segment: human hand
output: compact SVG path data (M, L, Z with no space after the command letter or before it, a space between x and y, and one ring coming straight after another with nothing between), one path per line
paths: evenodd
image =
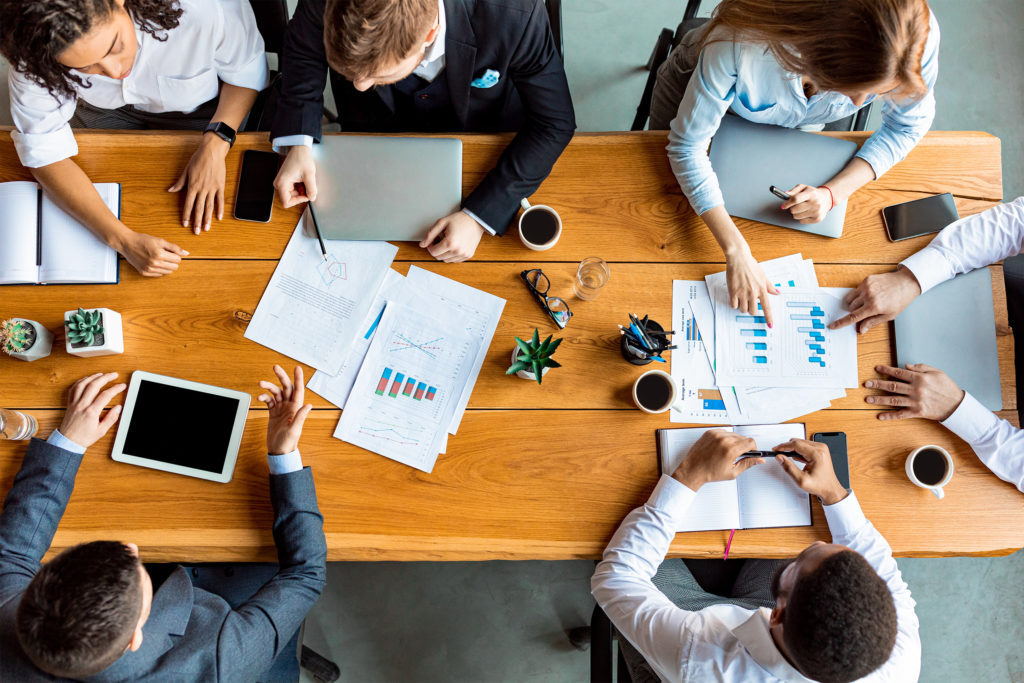
M742 454L756 448L755 440L720 429L712 429L703 434L671 476L695 492L705 483L735 479L747 469L764 463L764 459L751 457L739 459Z
M192 226L194 234L209 230L215 209L219 220L223 220L225 175L225 158L230 148L228 142L211 133L203 135L200 145L177 180L167 191L176 193L187 187L182 217L182 225L186 228Z
M921 292L921 288L916 278L910 270L901 266L896 271L869 276L843 298L849 311L847 315L829 324L829 329L838 329L850 324L858 323L857 330L863 334L876 325L895 319Z
M802 224L813 224L821 222L833 205L833 195L825 188L808 186L803 184L799 184L787 192L791 197L780 206L784 210L790 210L793 218Z
M288 208L307 201L315 201L317 194L317 189L315 176L316 170L311 148L305 145L296 145L290 147L273 183L279 199L284 207Z
M733 256L727 255L727 281L731 307L750 315L763 315L768 326L772 328L773 320L768 294L777 295L778 291L766 277L761 266L748 251ZM758 300L764 312L758 311Z
M149 235L128 230L126 235L117 249L133 267L142 275L146 277L157 277L171 273L177 270L183 256L188 256L189 252L166 240Z
M461 262L467 260L473 256L483 234L485 230L478 222L463 211L459 211L440 219L431 227L426 236L419 244L420 248L424 246L435 259L449 263ZM443 233L444 237L435 244L434 241Z
M940 370L924 364L908 364L905 369L881 365L875 367L876 372L901 381L877 380L866 380L864 387L887 391L896 395L868 396L864 400L869 403L904 408L900 410L880 413L878 419L889 420L919 417L940 421L946 421L959 406L965 394L950 377Z
M848 491L843 488L835 474L829 449L825 444L801 439L793 439L775 447L775 451L795 451L805 466L802 470L787 456L777 455L776 460L800 488L808 493L819 497L823 505L831 505L842 500L848 495Z
M280 387L269 381L260 381L259 386L268 391L257 398L266 404L269 410L269 418L267 432L267 447L269 455L279 455L289 453L296 450L304 422L312 408L312 404L303 404L304 396L304 380L301 365L294 368L294 378L290 379L279 365L274 365L274 371L281 385Z
M122 411L122 405L116 405L104 414L104 409L115 396L125 390L127 385L122 382L104 389L104 386L117 377L117 373L97 373L81 379L71 386L68 395L68 405L59 430L63 436L87 449L107 433L112 425L117 421Z

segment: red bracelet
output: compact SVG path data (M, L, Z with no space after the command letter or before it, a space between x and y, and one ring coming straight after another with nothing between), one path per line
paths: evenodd
M823 185L818 187L825 189L829 192L831 201L831 205L829 211L835 207L835 203L834 196L831 189L827 185Z

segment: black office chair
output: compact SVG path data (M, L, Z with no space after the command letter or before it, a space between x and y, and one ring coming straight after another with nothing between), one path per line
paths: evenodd
M702 0L687 0L682 20L674 32L667 28L662 29L646 66L649 73L631 130L644 130L649 117L652 96L656 81L659 67L664 63L671 51L677 47L689 31L706 23L709 19L696 17ZM825 130L836 131L861 131L865 130L873 103L844 118L825 125Z
M257 27L263 39L266 53L277 55L278 69L270 71L270 80L268 86L259 93L242 128L245 131L262 131L269 130L275 112L279 87L281 59L285 32L289 18L288 8L286 0L249 0L255 16Z
M545 0L549 22L559 55L564 59L563 44L562 21L562 13L561 0Z

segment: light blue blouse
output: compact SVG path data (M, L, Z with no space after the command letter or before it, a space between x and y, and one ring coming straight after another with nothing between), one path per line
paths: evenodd
M833 91L820 92L808 98L804 94L800 76L787 73L763 43L719 41L704 46L669 133L668 156L681 189L698 215L724 203L717 178L711 166L707 152L709 144L728 109L750 121L793 128L804 125L829 123L851 115L859 109L848 97ZM882 126L867 139L857 154L871 165L877 179L906 156L930 128L935 112L934 87L938 72L939 27L932 11L929 22L929 33L922 58L922 76L928 91L921 99L898 101L886 96L882 103ZM876 98L872 95L864 107Z

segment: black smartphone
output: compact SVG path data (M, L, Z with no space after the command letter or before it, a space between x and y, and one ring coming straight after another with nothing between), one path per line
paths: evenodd
M846 489L850 489L850 479L846 435L842 432L826 432L824 433L815 433L812 437L813 441L825 444L829 448L835 473L841 485Z
M953 196L949 193L937 195L886 207L882 210L884 223L890 240L897 241L937 232L957 220L959 217Z
M273 184L280 164L280 157L277 153L254 150L246 150L243 154L241 169L234 207L234 215L235 219L259 222L268 222L271 218L274 196Z

